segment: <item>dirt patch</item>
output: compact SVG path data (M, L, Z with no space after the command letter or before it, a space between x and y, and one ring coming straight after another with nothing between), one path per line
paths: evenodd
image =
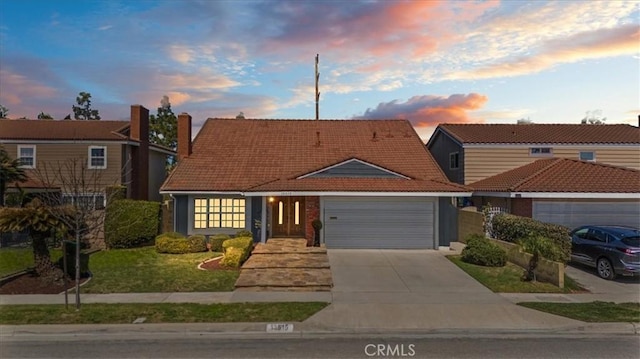
M64 284L60 284L52 282L45 282L39 277L31 273L23 274L5 282L0 287L0 294L58 294L64 291L65 287ZM69 279L68 281L67 288L70 289L75 288L75 281ZM80 283L81 284L85 282L90 278L81 278Z

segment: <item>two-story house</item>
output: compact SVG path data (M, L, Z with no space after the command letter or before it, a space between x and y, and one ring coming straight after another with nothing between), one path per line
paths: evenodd
M117 185L126 186L127 198L160 201L159 188L166 177L165 164L167 156L176 153L169 149L149 143L149 111L141 105L132 105L130 121L27 120L0 120L0 143L11 157L19 159L28 176L28 180L19 187L29 192L39 192L56 185L63 197L67 196L69 201L81 200L93 202L96 208L104 207L106 200L105 187ZM89 178L96 183L86 184L96 190L89 193L84 189L81 199L75 198L58 183L60 175ZM74 161L78 164L75 174L71 174L68 168L60 168ZM77 197L79 192L75 192L73 196ZM68 183L75 181L67 178ZM12 191L10 186L6 192Z
M467 185L473 189L472 203L479 207L488 203L505 208L509 212L571 227L584 224L611 224L640 226L640 128L628 125L547 124L440 124L426 145L434 158L451 181Z

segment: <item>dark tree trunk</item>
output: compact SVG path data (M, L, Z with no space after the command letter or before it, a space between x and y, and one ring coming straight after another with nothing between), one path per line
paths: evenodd
M49 250L46 241L47 233L42 233L32 232L32 242L34 257L34 265L36 274L44 280L49 281L58 281L63 279L63 272L52 263Z

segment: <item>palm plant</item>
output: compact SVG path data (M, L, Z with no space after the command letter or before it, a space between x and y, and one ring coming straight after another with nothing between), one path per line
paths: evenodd
M20 167L20 161L17 159L12 159L7 152L4 147L0 145L0 206L5 206L5 197L6 187L8 183L17 182L22 182L26 181L27 177L24 169Z

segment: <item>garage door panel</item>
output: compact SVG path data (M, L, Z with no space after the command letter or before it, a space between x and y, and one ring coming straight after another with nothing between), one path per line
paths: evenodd
M640 226L640 202L576 202L534 201L533 206L533 217L543 222L559 224L572 228L584 225L620 225L637 227Z
M328 248L433 248L433 234L434 200L426 198L347 198L336 197L324 199L324 238Z

